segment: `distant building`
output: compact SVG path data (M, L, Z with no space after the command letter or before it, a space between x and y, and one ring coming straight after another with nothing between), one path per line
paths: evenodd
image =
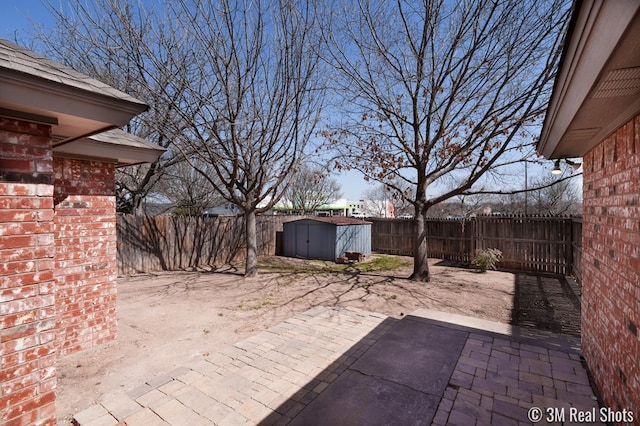
M362 218L376 217L391 218L395 217L394 212L394 207L390 200L350 200L342 198L320 206L314 211L315 215L323 217L329 217L340 216ZM301 214L303 213L295 210L284 202L279 202L272 210L279 214Z
M204 215L208 217L227 216L236 216L242 214L242 210L236 205L232 203L228 202L221 205L207 209L205 210Z

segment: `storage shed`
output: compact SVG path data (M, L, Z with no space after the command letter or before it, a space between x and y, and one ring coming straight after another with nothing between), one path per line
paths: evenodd
M285 256L311 259L334 260L348 251L359 252L365 254L371 254L371 223L362 220L346 217L315 217L297 220L283 224L283 252Z

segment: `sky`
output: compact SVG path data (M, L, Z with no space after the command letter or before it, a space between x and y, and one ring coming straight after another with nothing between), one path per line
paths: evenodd
M30 33L33 32L34 25L50 26L53 24L53 20L49 15L48 11L41 0L0 0L0 37L7 39L13 42L24 40L27 47L31 40ZM340 174L336 177L341 187L342 197L352 200L362 199L362 195L369 187L374 185L365 181L358 172L353 171ZM52 3L57 1L52 0Z
M49 15L47 8L42 4L48 0L0 0L0 37L13 41L24 41L25 46L31 45L31 38L30 34L34 32L34 25L48 27L53 25L54 21ZM352 200L362 199L364 192L368 189L380 185L375 183L365 181L360 173L355 171L349 171L335 176L340 184L343 197ZM533 170L530 170L530 178L536 173L547 172L541 168L537 170ZM54 4L58 3L63 4L69 0L49 0ZM545 168L551 169L548 163Z
M38 24L51 25L52 21L45 7L40 0L0 0L1 9L0 18L0 36L11 41L15 41L17 33L18 39L28 39L28 33L33 27L32 22Z

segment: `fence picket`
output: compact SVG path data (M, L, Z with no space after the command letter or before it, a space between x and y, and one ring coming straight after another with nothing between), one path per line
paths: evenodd
M503 260L498 266L503 269L571 275L580 281L582 223L580 218L563 217L480 216L470 219L428 219L428 256L465 263L471 262L476 249L497 248L503 252ZM221 217L215 218L158 216L160 217L119 216L117 224L118 236L118 268L121 275L162 270L186 269L203 266L220 265L244 258L244 227L242 217ZM369 219L372 223L372 248L373 252L413 256L414 222L410 220L384 219ZM271 255L276 253L276 233L283 231L283 223L301 218L301 216L259 216L257 221L259 255Z
M430 257L466 262L470 262L476 249L497 248L503 252L503 259L499 266L504 269L567 275L574 275L579 279L580 257L581 219L566 217L484 216L464 220L430 219L427 225L428 235L428 249ZM384 253L413 255L412 238L414 234L413 229L406 226L413 221L400 221L392 219L372 219L372 247L375 252Z

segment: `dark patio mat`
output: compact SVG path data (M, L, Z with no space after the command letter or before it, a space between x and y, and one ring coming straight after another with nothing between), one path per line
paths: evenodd
M409 316L400 321L332 384L312 402L293 420L292 425L388 425L392 424L413 425L430 425L469 333L413 320Z

